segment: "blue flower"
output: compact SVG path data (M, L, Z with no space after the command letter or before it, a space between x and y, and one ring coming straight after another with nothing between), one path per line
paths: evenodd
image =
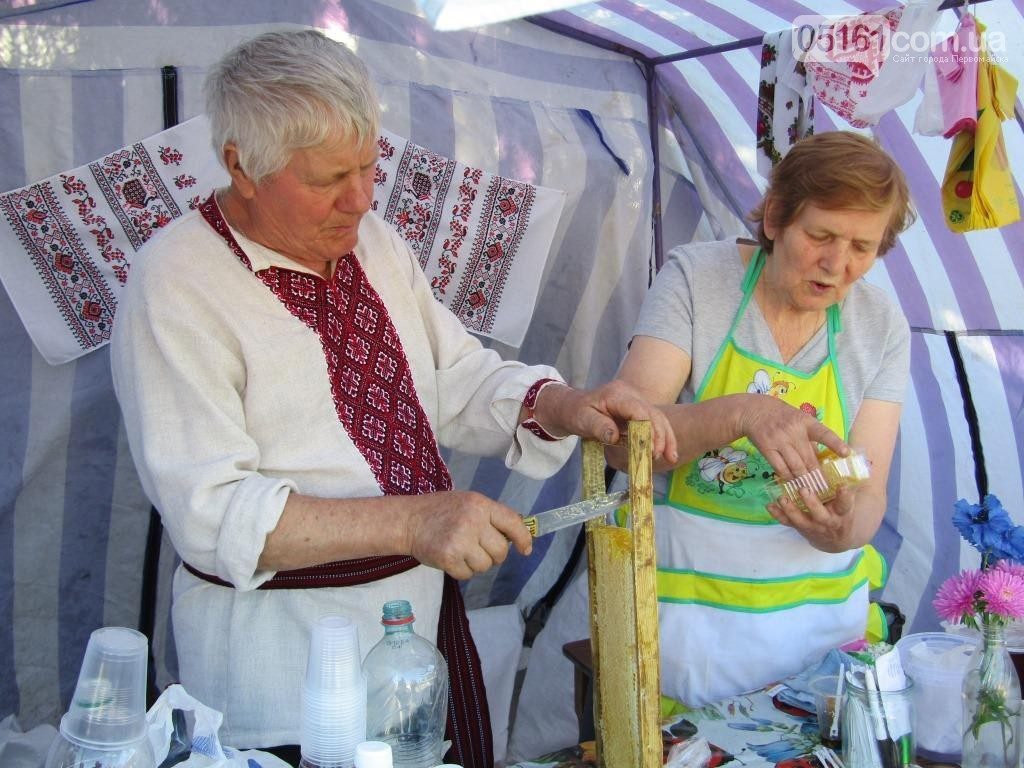
M1024 526L1015 526L1012 530L1007 532L1005 536L1004 547L1005 555L1000 559L1008 559L1017 563L1024 563Z
M1014 525L1008 514L997 497L992 494L987 494L979 505L972 505L962 498L954 504L953 523L963 538L975 547L982 555L983 561L1008 559L1017 562L1024 562L1024 528Z

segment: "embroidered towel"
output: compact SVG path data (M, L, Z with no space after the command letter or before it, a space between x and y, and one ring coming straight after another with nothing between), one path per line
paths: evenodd
M756 125L757 169L767 180L773 166L782 159L796 141L814 133L814 96L808 83L804 63L794 56L792 29L766 34L763 39Z
M130 275L131 259L155 231L198 206L213 189L229 181L211 147L208 120L200 116L77 168L0 195L0 278L38 351L51 364L65 363L107 343L115 320L118 299ZM385 131L379 139L380 155L375 182L374 209L405 237L435 289L435 295L472 331L517 348L522 343L539 290L540 282L566 193L512 180L458 163Z
M868 96L869 87L878 74L885 60L880 41L884 35L871 36L867 50L861 50L851 43L850 50L842 53L831 53L814 56L806 61L806 71L813 92L817 100L827 105L854 127L863 128L868 126L869 122L855 116L861 102ZM903 7L880 13L868 14L871 18L870 29L881 17L888 28L889 35L896 31L903 13ZM833 27L855 28L858 24L857 17L847 17L836 22Z

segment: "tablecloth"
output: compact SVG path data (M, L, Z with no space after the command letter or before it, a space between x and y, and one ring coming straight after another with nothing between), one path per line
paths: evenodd
M812 753L820 744L816 715L799 706L792 690L785 685L776 684L756 691L736 696L696 709L687 709L679 704L680 712L663 719L662 730L666 753L675 744L697 736L706 737L712 748L711 768L723 765L741 765L751 768L823 768L820 762ZM517 764L511 768L597 768L592 741Z

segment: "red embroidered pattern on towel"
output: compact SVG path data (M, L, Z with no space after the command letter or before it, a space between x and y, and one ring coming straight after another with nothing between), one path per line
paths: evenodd
M384 494L419 494L452 489L451 478L437 448L432 429L416 393L405 353L387 311L354 255L350 253L339 260L331 280L280 267L272 267L255 273L296 317L318 334L326 357L336 412L343 426L371 468ZM252 265L231 234L212 196L201 208L202 214L250 270Z
M48 181L0 195L0 207L40 277L48 293L77 342L85 348L96 346L109 340L117 301L107 282L76 233L73 224L64 212L57 194ZM81 202L76 200L80 215L84 215ZM65 190L70 196L73 192L65 182Z
M484 173L479 169L466 167L456 189L455 200L449 211L441 210L452 184L456 163L411 142L406 143L394 171L396 177L382 217L394 226L416 256L422 268L427 269L430 254L439 235L439 225L447 215L448 222L437 264L438 273L429 278L436 299L444 302L462 258L468 261L455 297L448 306L468 329L486 334L492 331L506 281L535 205L536 189L528 184L497 176L491 177L483 189ZM397 148L384 136L378 140L381 160L390 167ZM375 185L383 189L389 182L388 173L378 164ZM474 205L479 196L483 200L478 222L473 220ZM466 254L466 240L472 230L476 235Z
M506 280L524 233L528 225L537 190L531 185L495 176L489 185L483 207L484 226L480 227L470 254L470 263L464 274L457 294L450 307L453 312L469 330L488 333L492 330Z
M181 216L182 212L158 174L144 145L138 143L107 155L100 160L88 165L104 197L117 217L133 248L137 251L155 231ZM182 156L171 148L161 147L161 159L164 165L179 164Z
M443 216L441 206L450 187L456 163L423 147L407 142L396 171L396 177L391 195L386 203L383 217L397 229L418 259L421 269L425 268ZM386 138L382 137L377 141L382 157L394 155L394 148Z

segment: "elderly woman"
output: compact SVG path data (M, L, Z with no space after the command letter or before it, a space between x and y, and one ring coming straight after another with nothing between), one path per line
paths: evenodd
M138 472L183 562L173 583L173 626L182 683L199 699L224 713L223 739L237 748L298 744L300 687L311 625L321 614L342 613L356 620L364 652L380 637L380 607L388 599L405 598L415 606L418 633L437 638L451 670L453 756L462 766L491 766L490 730L477 657L455 581L502 562L511 543L526 555L532 539L515 511L480 494L454 490L438 446L505 457L507 466L535 477L554 473L573 449L572 433L614 442L623 419L652 419L656 454L675 455L673 434L663 416L618 383L587 393L565 386L552 368L505 361L480 345L434 297L416 259L397 234L370 212L380 111L365 68L351 52L314 31L268 33L240 45L213 68L205 85L214 145L232 181L150 243L137 260L119 312L112 348L114 380Z
M909 367L909 327L904 317L884 293L861 279L912 219L906 180L894 161L872 140L848 132L829 132L799 141L773 171L764 199L751 216L759 226L758 243L728 241L675 248L647 297L618 377L666 408L680 441L682 464L672 469L663 501L656 510L663 692L689 704L702 704L796 673L833 647L864 636L869 614L867 589L883 575L884 563L869 545L886 510L886 487ZM804 510L788 498L772 503L765 486L777 475L786 480L816 467L816 442L844 454L849 450L835 435L868 454L871 478L855 490L845 489L827 505L803 489Z

